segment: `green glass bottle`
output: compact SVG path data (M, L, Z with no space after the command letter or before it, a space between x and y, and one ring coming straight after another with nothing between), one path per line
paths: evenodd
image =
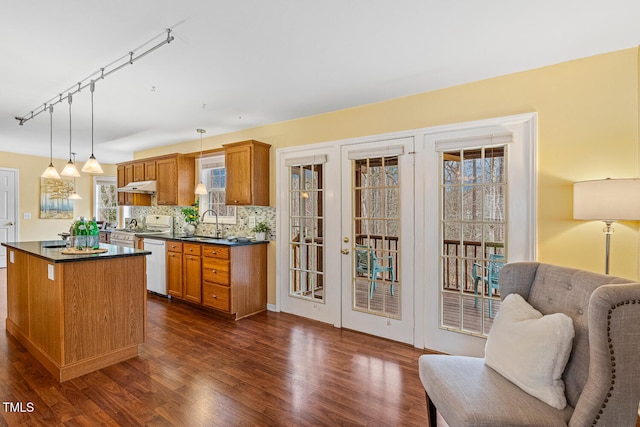
M99 237L100 233L95 216L88 223L88 238L87 247L94 249L99 249Z
M87 245L87 238L88 232L87 227L87 223L84 217L82 215L76 222L74 226L74 234L76 242L75 245L76 249L80 250L84 249Z

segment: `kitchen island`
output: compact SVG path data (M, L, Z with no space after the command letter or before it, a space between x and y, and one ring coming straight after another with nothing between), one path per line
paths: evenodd
M146 256L151 252L106 244L99 244L105 253L69 255L63 253L65 241L39 241L2 243L7 249L7 310L6 329L13 336L53 375L62 382L136 356L138 352L138 345L144 342L146 329Z

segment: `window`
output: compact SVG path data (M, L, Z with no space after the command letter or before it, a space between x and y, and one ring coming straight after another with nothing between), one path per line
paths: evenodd
M289 236L290 258L289 272L290 276L290 285L289 296L325 302L324 286L324 190L323 163L314 163L308 164L303 160L289 161L288 166L290 167L289 192L290 213L289 218ZM325 162L323 157L319 162Z
M94 193L95 209L94 209L96 220L117 224L118 220L117 191L117 177L108 177L94 177Z
M499 146L449 150L441 152L441 200L442 266L443 270L442 293L443 308L442 325L473 333L487 334L500 303L497 285L497 271L504 264L507 222L506 211L506 145Z
M201 214L210 209L218 214L218 222L226 224L236 224L236 207L225 205L226 172L223 154L213 156L205 157L200 160L200 176L202 181L206 186L208 194L200 196L199 209ZM215 214L208 212L204 219L204 222L216 222Z

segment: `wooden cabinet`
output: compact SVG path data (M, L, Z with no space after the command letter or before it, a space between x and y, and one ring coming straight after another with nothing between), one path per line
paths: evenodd
M225 247L215 246L205 246L203 253L203 300L202 298L203 305L232 314L230 280L230 249Z
M7 311L6 331L18 340L58 381L62 382L130 358L138 356L138 345L144 342L146 325L145 256L114 256L110 258L94 258L81 256L65 262L42 256L39 249L41 242L30 242L38 245L34 252L27 244L20 249L8 247L7 252L13 262L7 263L6 302Z
M195 185L195 158L189 155L177 154L118 164L117 171L118 187L122 187L131 182L155 180L157 186L156 193L158 205L176 205L185 206L192 205L195 201L194 189ZM151 206L151 195L118 192L118 205L147 206Z
M195 184L195 157L177 154L156 159L157 189L157 205L172 205L187 206L192 205L195 201L195 196L194 192Z
M267 244L236 246L184 243L176 241L167 241L167 279L169 295L228 314L237 319L266 310L267 298L266 254Z
M184 298L189 301L196 303L201 303L201 297L202 293L201 288L202 279L201 258L200 254L201 246L196 244L191 244L185 243L183 246L183 278Z
M136 175L136 164L132 162L127 162L129 163L118 164L117 169L117 184L118 188L122 187L131 182L139 181L142 179L135 179ZM136 194L132 193L118 192L118 205L139 206L151 206L151 195L147 194Z
M184 298L183 285L183 266L182 243L173 241L168 241L166 248L167 287L167 292L171 297Z
M144 166L144 180L157 180L156 165L156 161L154 160L147 160L143 162Z
M225 151L226 187L226 205L269 206L269 153L270 145L252 140L235 143L223 145Z

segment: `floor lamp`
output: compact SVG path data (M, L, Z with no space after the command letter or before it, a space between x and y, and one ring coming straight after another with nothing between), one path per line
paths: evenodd
M573 218L579 220L602 220L606 225L603 231L606 237L605 262L605 274L609 274L610 244L611 235L614 231L612 223L618 220L640 220L640 179L604 179L600 180L583 181L574 183Z

